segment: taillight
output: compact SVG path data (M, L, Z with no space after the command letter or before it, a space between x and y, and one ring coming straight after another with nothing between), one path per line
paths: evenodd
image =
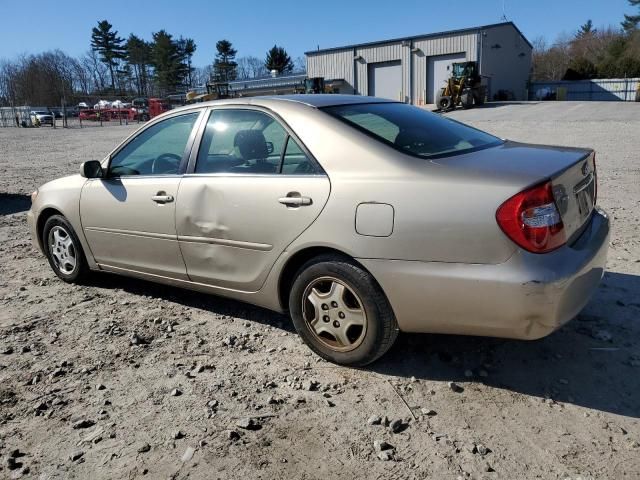
M557 249L566 242L564 226L553 196L551 182L547 182L535 186L516 194L501 205L496 212L496 219L499 226L509 238L522 248L533 253L545 253Z

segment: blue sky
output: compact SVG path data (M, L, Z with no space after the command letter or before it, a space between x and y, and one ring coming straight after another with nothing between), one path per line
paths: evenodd
M97 20L108 19L124 38L133 32L149 40L152 32L163 28L173 35L194 38L198 47L193 61L198 67L213 61L216 40L227 38L237 47L239 56L254 55L263 58L267 49L276 44L284 46L292 57L302 56L304 51L343 45L494 23L501 21L503 0L346 0L235 0L216 1L194 0L179 1L157 0L109 0L105 1L79 0L0 0L0 58L59 48L72 55L80 55L89 48L90 33ZM551 41L563 32L571 33L590 17L596 26L611 25L619 26L623 13L633 12L626 0L505 0L507 18L515 22L530 41L541 34ZM441 10L440 5L446 6L447 11Z

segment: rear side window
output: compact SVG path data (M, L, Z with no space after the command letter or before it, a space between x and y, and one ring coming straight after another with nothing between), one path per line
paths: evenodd
M198 155L195 173L250 173L273 174L278 173L283 149L287 134L283 127L270 116L258 111L222 109L212 112L208 121Z
M194 173L269 174L314 174L318 172L315 164L275 118L267 114L256 110L228 109L220 109L212 112L207 123L198 154Z
M380 141L402 152L422 158L438 158L465 153L502 144L502 140L489 134L417 107L399 103L371 103L328 107L322 109L333 116Z
M289 137L287 143L282 166L282 173L287 175L306 174L313 174L317 173L317 169L315 168L315 164L306 154L298 144L292 137Z

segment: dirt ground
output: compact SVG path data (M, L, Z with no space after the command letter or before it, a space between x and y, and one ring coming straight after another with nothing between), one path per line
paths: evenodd
M0 129L0 457L0 478L77 479L147 478L292 479L556 478L567 479L640 478L640 133L640 104L551 103L499 105L450 115L503 137L523 141L593 147L598 151L599 203L611 214L614 224L607 272L595 297L579 317L546 339L531 342L436 335L401 335L390 353L365 370L343 368L321 361L300 342L287 318L246 304L109 275L96 275L89 286L70 286L59 281L30 242L26 225L27 193L52 178L76 172L81 160L101 158L136 126L77 129ZM384 462L373 444L378 440L392 444L394 453ZM396 421L397 434L383 424ZM456 382L463 391L452 391L448 382Z

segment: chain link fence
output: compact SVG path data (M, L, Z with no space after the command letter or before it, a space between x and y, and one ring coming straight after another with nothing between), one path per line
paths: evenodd
M113 101L106 101L103 97L95 96L73 95L61 99L60 105L28 105L17 107L8 106L0 107L0 128L12 127L17 128L45 127L50 128L89 128L117 126L142 123L148 119L148 109L142 114L140 109L134 108L128 97L117 98Z
M23 106L21 107L0 107L0 128L30 128L34 127L51 128L89 128L118 126L144 123L146 116L140 116L130 109L126 108L116 109L112 108L96 109L79 109L74 107L67 109ZM51 123L47 118L45 122L40 114L34 112L43 112L52 117Z

